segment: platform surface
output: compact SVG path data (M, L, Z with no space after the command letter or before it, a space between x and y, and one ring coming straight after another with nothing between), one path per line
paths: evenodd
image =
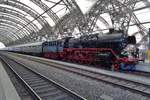
M21 100L16 91L12 83L5 70L1 62L0 63L0 100Z
M140 62L140 63L136 65L136 69L137 71L148 72L150 73L150 63L146 63Z

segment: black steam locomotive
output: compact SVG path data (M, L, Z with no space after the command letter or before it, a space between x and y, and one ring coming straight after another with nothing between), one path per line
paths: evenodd
M133 64L137 61L131 61L127 59L129 58L120 58L119 56L122 50L129 44L135 44L136 42L136 40L134 36L128 36L123 33L123 31L118 31L112 30L114 31L111 31L107 34L106 35L94 34L82 36L79 38L68 37L66 38L53 41L48 41L36 43L32 43L28 44L14 46L5 48L4 50L5 50L22 53L36 55L40 55L47 58L53 59L57 59L62 60L75 62L79 63L90 64L95 64L108 65L114 69L117 70L120 68L120 64L123 63L128 63Z

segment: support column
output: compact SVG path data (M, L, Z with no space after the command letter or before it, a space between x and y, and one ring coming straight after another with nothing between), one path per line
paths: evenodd
M149 29L149 34L148 32L149 40L148 38L149 42L148 45L149 51L150 49L150 27Z

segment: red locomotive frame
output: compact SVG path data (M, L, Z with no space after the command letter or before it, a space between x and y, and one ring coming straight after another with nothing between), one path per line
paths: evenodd
M67 61L76 62L82 64L96 64L100 62L101 63L103 63L103 59L102 61L101 58L95 57L98 53L102 52L102 53L107 51L107 52L111 53L112 56L110 60L109 58L109 61L113 70L119 70L121 66L120 65L121 63L133 65L137 63L137 59L133 59L131 60L126 57L122 58L119 58L113 50L109 48L64 48L63 52L50 52L44 53L44 57L52 59L59 59Z

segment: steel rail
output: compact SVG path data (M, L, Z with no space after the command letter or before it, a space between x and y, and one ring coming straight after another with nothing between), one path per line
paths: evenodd
M0 56L0 58L9 68L15 75L17 78L27 90L32 96L35 100L42 100L34 91L24 80L25 79L21 78L21 76L13 69L11 65L4 60L5 59Z
M72 100L87 100L85 98L72 91L67 88L66 88L58 83L50 79L36 71L33 71L33 70L22 63L18 62L18 61L8 57L6 58L9 59L17 64L21 66L27 70L37 75L44 80L46 80L47 83L48 81L51 85L51 83L56 87L58 88L65 93L68 93L66 94L74 99ZM30 88L30 90L33 94L34 97L35 95L36 100L43 100L41 96L40 98L40 95L34 90L36 89L31 88L33 87L28 84L30 83L28 83L24 80L25 79L20 76L22 75L19 75L17 72L19 71L16 72L13 68L7 61L2 58L5 63L13 70L13 72L17 73L17 74L16 75L20 78L22 78L20 79L24 82L25 86L26 84L29 90ZM30 76L29 78L31 78Z

